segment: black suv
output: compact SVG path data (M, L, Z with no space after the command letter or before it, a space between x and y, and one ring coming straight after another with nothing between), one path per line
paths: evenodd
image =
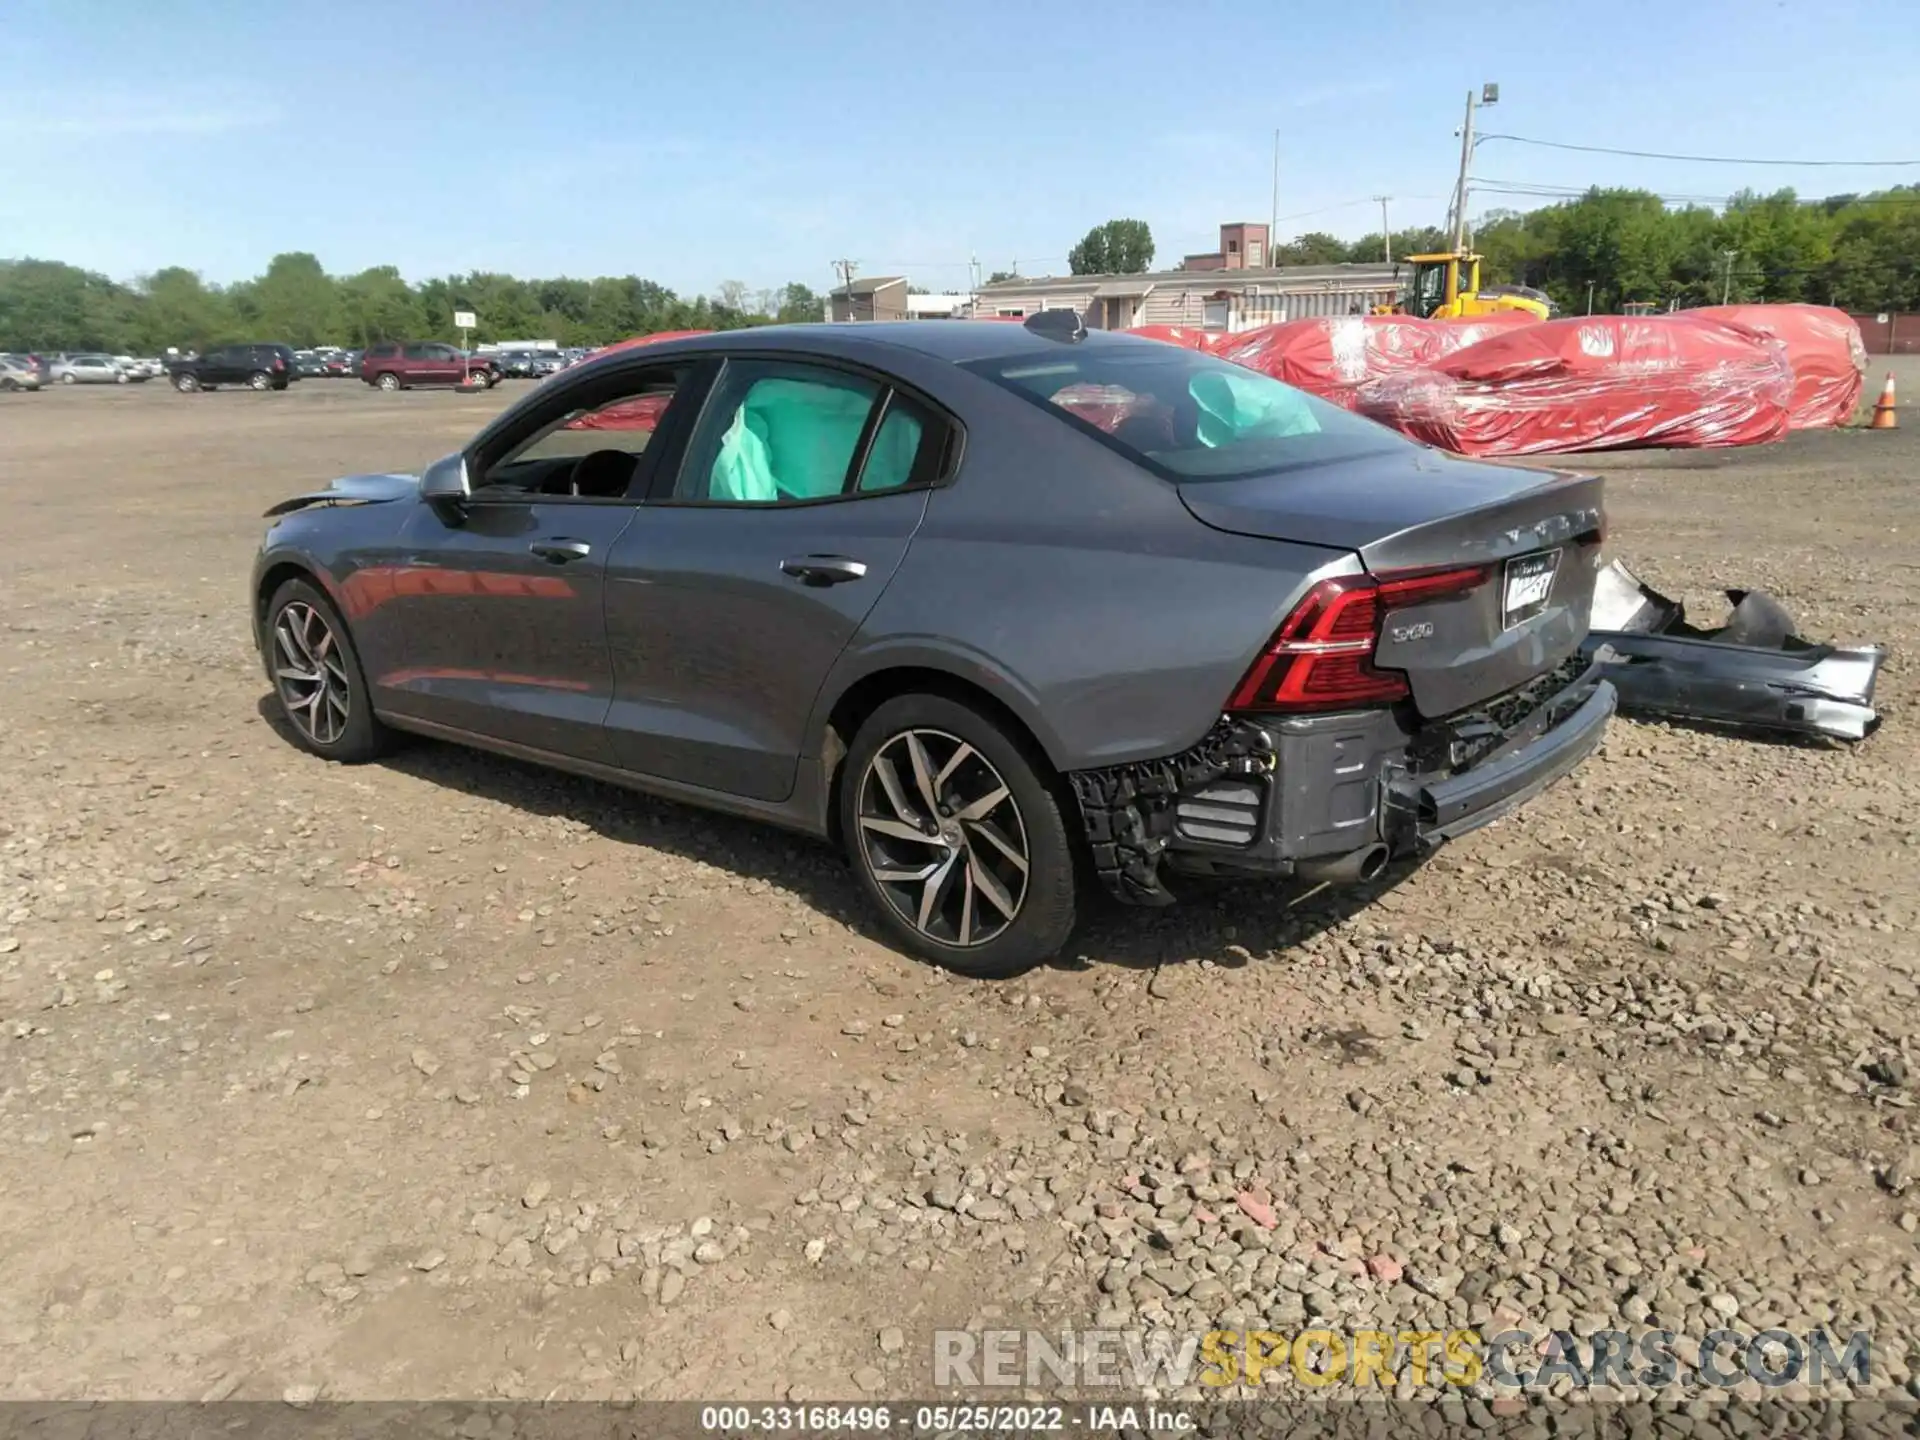
M299 374L295 352L288 345L269 343L244 343L219 347L199 357L167 362L167 371L175 388L183 393L214 389L221 385L244 385L253 390L284 390Z

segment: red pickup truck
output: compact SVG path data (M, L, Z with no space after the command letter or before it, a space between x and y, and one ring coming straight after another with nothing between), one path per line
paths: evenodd
M456 346L435 342L385 342L368 347L361 358L360 376L365 383L386 391L429 386L457 386L470 382L488 389L501 378L492 361L484 357L467 357Z

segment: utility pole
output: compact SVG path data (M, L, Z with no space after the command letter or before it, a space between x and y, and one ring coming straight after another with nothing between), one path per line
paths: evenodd
M1391 235L1388 217L1388 204L1392 197L1385 194L1373 197L1381 205L1383 235L1384 257L1387 264L1392 265L1392 250Z
M854 312L854 299L851 288L857 263L849 259L842 259L834 262L834 268L841 278L841 289L844 293L848 320L853 320L857 318Z
M1459 171L1454 194L1453 247L1456 252L1464 252L1467 244L1467 211L1469 200L1469 175L1474 143L1474 122L1476 105L1491 105L1498 101L1498 84L1486 83L1477 97L1471 90L1466 98L1465 115L1461 132L1462 142Z
M1590 317L1593 313L1594 299L1596 286L1596 282L1589 280L1586 314Z
M1272 191L1269 229L1267 238L1265 262L1270 267L1274 265L1273 254L1277 241L1280 142L1281 132L1277 127L1274 132L1272 175Z
M1726 261L1725 274L1723 285L1723 305L1730 303L1731 284L1734 261L1738 254L1738 250L1730 249L1722 252Z

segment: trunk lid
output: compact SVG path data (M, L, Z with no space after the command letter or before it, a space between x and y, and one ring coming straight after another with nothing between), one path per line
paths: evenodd
M1488 579L1467 593L1387 611L1373 663L1406 674L1416 707L1424 717L1446 716L1501 694L1554 667L1575 651L1588 630L1603 523L1603 483L1598 477L1463 460L1411 447L1327 464L1236 479L1188 481L1179 486L1182 500L1199 521L1226 532L1346 549L1357 554L1371 574L1484 565Z

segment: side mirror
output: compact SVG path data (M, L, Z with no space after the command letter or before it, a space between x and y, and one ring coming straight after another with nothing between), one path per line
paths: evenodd
M456 453L431 463L423 473L420 488L421 497L430 502L461 506L470 498L471 490L463 454Z

